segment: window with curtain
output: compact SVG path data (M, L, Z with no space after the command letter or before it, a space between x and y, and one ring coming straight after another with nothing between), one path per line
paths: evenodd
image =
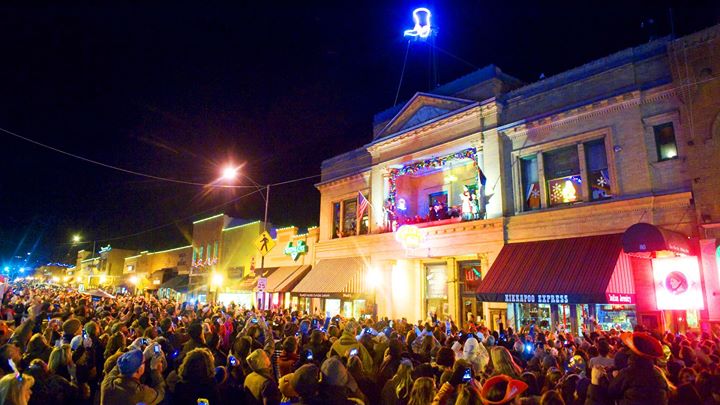
M336 238L340 237L341 223L341 207L339 202L335 202L337 203L333 203L333 227L332 238Z
M659 125L653 127L657 151L658 161L662 161L677 158L678 154L673 124L674 123L670 122Z
M524 211L541 209L541 193L538 172L538 162L536 155L520 158L522 188L524 204Z
M543 153L543 157L547 189L549 198L548 205L552 207L582 200L581 178L577 145L571 146Z
M357 200L358 199L354 198L343 201L342 211L342 232L343 236L351 236L356 234L356 228L357 224L356 218Z
M606 152L604 139L592 141L584 144L585 156L587 167L587 173L590 199L594 201L606 199L612 197Z

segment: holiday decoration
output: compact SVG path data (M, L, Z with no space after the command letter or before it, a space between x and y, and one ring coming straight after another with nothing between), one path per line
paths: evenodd
M397 189L396 181L398 177L415 174L422 171L427 170L437 169L456 161L467 159L472 159L473 163L478 170L478 178L484 178L477 165L477 152L475 148L469 148L451 154L439 157L435 157L425 160L411 163L399 168L390 169L389 184L389 201L392 205L396 205Z
M420 244L422 240L422 235L419 228L414 225L402 225L397 229L395 237L398 242L399 242L407 249L417 248Z

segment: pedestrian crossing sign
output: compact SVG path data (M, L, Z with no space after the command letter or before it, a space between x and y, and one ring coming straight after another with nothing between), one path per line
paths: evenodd
M254 244L263 257L264 256L277 244L272 238L270 234L266 231L265 231L254 240Z

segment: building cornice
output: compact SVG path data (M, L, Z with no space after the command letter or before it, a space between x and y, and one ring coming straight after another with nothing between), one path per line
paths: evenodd
M489 111L498 109L495 103L490 103L485 105L474 105L470 108L434 122L431 122L418 128L399 134L390 138L366 145L367 151L373 155L380 152L386 151L411 138L418 137L442 127L456 122L474 117L481 117L488 114Z
M559 112L543 116L535 119L521 120L502 126L497 130L511 138L526 135L528 131L546 130L576 123L584 120L597 118L641 105L653 103L675 96L676 88L670 85L667 85L646 91L635 90Z
M369 176L370 172L370 168L366 168L361 172L329 180L315 184L315 187L319 190L325 189L343 184L348 183L355 180L360 180Z

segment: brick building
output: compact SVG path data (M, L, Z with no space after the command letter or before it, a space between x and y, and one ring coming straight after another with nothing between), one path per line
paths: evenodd
M302 291L301 307L339 310L349 315L372 312L382 316L409 316L412 321L434 316L466 321L476 317L494 328L540 326L573 328L598 323L605 328L643 323L651 327L682 330L720 321L720 286L715 253L720 211L718 200L720 124L719 25L684 38L660 38L527 85L491 65L375 115L372 142L322 163L320 233L315 249L315 265L308 275L333 274L333 283L315 283L310 291ZM364 199L370 200L370 208L358 210Z

